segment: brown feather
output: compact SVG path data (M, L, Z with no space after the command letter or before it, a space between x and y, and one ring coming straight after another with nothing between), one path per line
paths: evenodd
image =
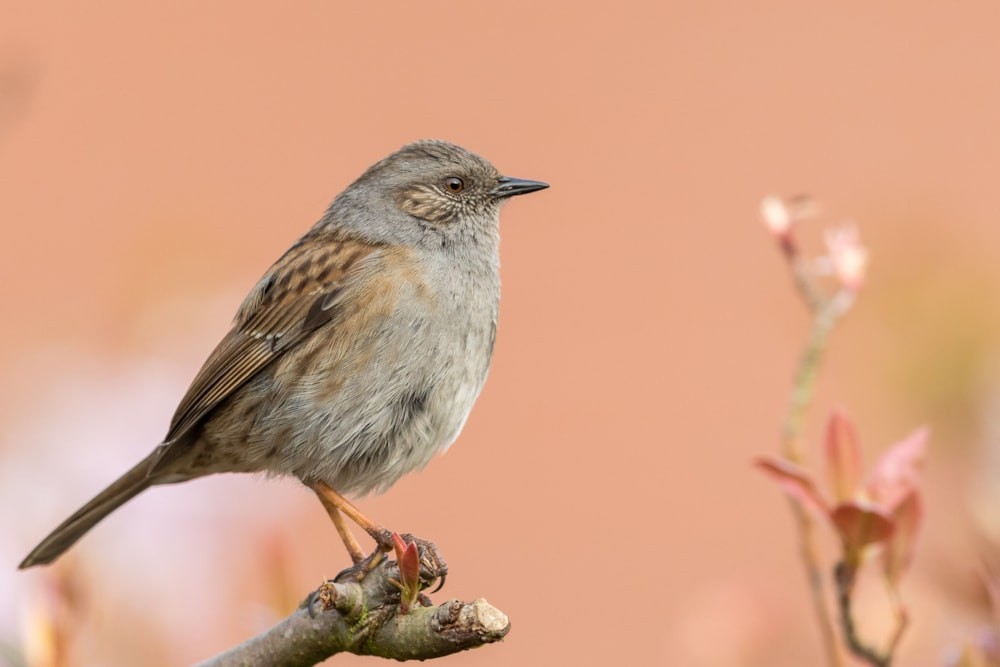
M178 406L165 439L166 444L178 440L237 389L265 367L320 327L330 322L337 313L336 305L358 261L371 254L377 247L354 239L308 236L281 257L247 297L238 312L234 325L208 358ZM315 246L320 242L329 250L317 259Z

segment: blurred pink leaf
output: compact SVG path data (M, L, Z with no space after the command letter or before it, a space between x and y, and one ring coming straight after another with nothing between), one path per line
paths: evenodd
M892 510L912 492L919 489L920 481L920 472L922 468L929 432L926 428L920 428L906 438L895 444L886 451L876 464L868 484L868 492L872 500L881 506Z
M891 585L896 586L899 580L912 560L917 535L922 517L922 508L919 493L914 489L896 506L892 513L893 532L883 553L884 570L887 578Z
M828 476L833 492L834 502L845 502L855 497L861 481L862 471L861 451L855 424L839 410L833 412L827 423L824 446Z
M816 488L814 481L805 469L788 460L770 457L766 457L756 460L756 465L779 484L784 491L815 512L821 515L827 515L829 511L828 505Z
M885 541L893 532L892 520L876 506L855 501L837 505L831 513L830 517L844 543L845 561L850 565L856 565L860 562L863 549L872 544Z

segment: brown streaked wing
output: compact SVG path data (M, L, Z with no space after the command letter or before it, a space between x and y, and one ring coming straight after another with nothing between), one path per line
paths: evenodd
M290 249L272 268L244 300L232 328L211 354L179 404L164 442L171 442L185 434L213 409L263 368L310 335L317 328L333 320L337 311L335 305L348 284L358 261L372 253L376 247L354 240L308 237Z

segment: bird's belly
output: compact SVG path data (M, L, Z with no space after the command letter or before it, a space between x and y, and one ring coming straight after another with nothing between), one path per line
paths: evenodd
M322 480L344 493L359 494L383 491L409 472L423 468L435 454L450 445L457 437L469 414L481 386L444 382L439 385L401 387L361 402L345 413L343 404L336 402L314 406L304 418L296 438L301 448L295 456L295 467L290 472L301 478Z
M384 491L406 473L423 468L437 452L448 447L458 436L485 381L492 338L491 327L468 327L457 344L422 349L418 344L406 350L377 350L375 359L349 371L321 364L286 387L268 386L270 408L249 431L246 450L251 458L260 462L257 467L275 475L293 475L306 481L321 480L342 493L357 495ZM435 335L428 338L438 341L448 336Z

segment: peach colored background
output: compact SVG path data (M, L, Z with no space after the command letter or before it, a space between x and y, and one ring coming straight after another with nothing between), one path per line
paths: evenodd
M55 568L15 573L16 563L46 531L156 445L183 390L264 268L319 216L329 199L370 163L416 137L444 137L482 153L510 175L548 180L551 190L512 202L503 213L503 306L492 376L458 444L445 456L363 507L387 525L437 540L453 568L439 599L484 596L511 615L514 629L503 644L447 659L451 665L658 664L709 666L819 664L818 644L784 499L748 465L753 456L772 451L807 320L755 211L763 194L808 192L821 196L829 222L855 217L872 252L873 266L861 302L836 335L809 430L815 436L829 407L844 404L859 421L869 457L922 422L935 428L928 474L929 514L918 560L905 591L916 619L899 664L932 665L971 634L979 621L960 593L975 564L969 536L976 523L998 530L987 498L998 486L1000 166L1000 6L993 2L881 2L487 3L43 2L0 0L0 210L4 325L0 333L0 643L17 647L55 613L75 628L65 664L180 664L206 657L268 626L346 560L318 503L295 483L225 476L149 492L106 521ZM53 585L74 581L69 612Z

